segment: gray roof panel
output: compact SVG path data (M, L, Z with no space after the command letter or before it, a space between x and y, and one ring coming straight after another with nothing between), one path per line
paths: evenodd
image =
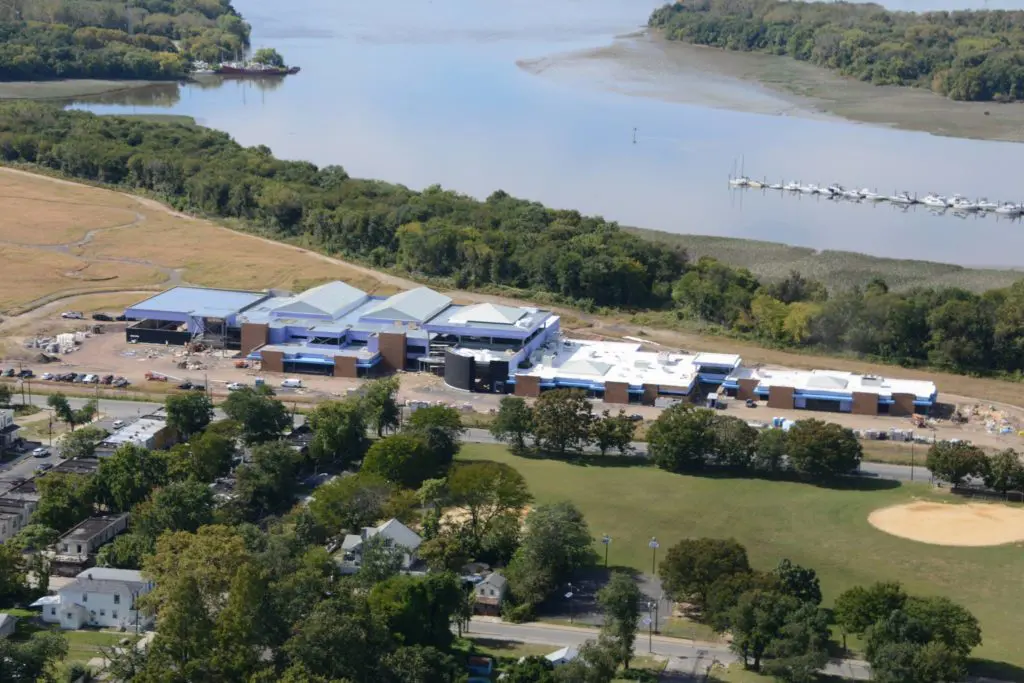
M426 287L420 287L396 294L381 302L376 306L364 312L361 317L373 320L384 320L414 323L422 323L432 318L453 303L449 297Z

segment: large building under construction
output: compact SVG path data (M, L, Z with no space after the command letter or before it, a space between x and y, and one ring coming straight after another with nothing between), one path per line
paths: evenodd
M354 378L380 375L401 370L433 372L444 377L447 384L461 390L533 397L552 388L578 388L597 399L620 404L692 399L714 392L740 399L766 400L769 406L867 414L927 413L938 398L933 382L891 379L829 371L774 370L744 367L739 355L716 353L681 353L645 350L640 342L614 342L571 339L561 335L559 316L543 309L484 303L460 306L443 294L422 286L387 297L374 296L336 280L297 294L176 287L131 306L124 313L133 322L126 331L129 342L179 344L200 341L215 347L237 350L240 356L260 363L264 371Z

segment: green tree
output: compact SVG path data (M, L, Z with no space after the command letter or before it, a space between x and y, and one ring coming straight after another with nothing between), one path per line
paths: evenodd
M54 416L60 421L66 423L73 432L75 427L92 421L97 412L97 401L88 399L79 409L72 409L68 400L62 393L58 392L47 397L47 404L54 412Z
M522 542L508 566L506 574L513 595L520 604L531 606L542 602L558 584L591 559L593 540L586 522L579 510L569 502L537 506L527 517Z
M222 407L226 415L240 426L242 436L247 445L260 444L278 439L283 431L292 424L292 419L283 403L274 398L272 389L264 385L256 388L246 387L230 393Z
M533 412L524 398L509 396L505 396L500 401L498 411L490 428L491 434L498 440L509 444L513 451L518 452L525 450L527 437L534 434Z
M0 544L0 599L7 603L15 600L27 593L26 563L21 551L12 543ZM2 666L2 660L0 660L0 666Z
M844 640L846 633L862 635L874 624L890 615L894 611L902 609L908 597L899 583L878 582L867 587L855 586L843 592L837 597L834 608L834 619L844 633Z
M401 412L397 402L397 396L400 385L400 379L397 375L385 378L371 381L364 384L360 402L363 407L368 425L377 432L378 437L382 437L385 431L392 431L398 428L400 422Z
M703 607L706 603L708 591L713 583L721 577L751 571L745 548L733 539L720 539L700 538L696 539L684 539L669 549L659 567L662 584L667 594L675 600L691 602Z
M702 615L703 621L719 632L727 632L730 628L729 619L733 608L738 602L740 596L752 590L779 591L779 579L774 574L753 570L748 572L739 572L718 577L708 588Z
M954 486L961 484L969 477L983 477L988 473L989 460L981 449L965 442L957 442L941 441L933 444L929 449L926 460L926 465L935 477Z
M76 431L68 432L61 437L58 443L58 447L62 456L69 459L90 457L95 454L96 446L108 435L105 430L95 427L87 427Z
M787 683L813 683L819 679L819 672L829 662L829 651L830 633L827 613L811 602L805 602L787 615L779 631L769 644L765 652L769 659L763 664L765 673Z
M260 520L269 515L281 514L292 507L298 487L297 475L299 455L291 445L282 441L272 441L258 444L252 451L252 462L239 468L236 473L235 503L241 507L247 519L253 521Z
M0 383L0 405L5 407L10 406L11 402L12 394L12 390L9 385Z
M56 542L60 535L57 530L39 523L30 523L21 529L18 533L7 545L11 545L17 548L23 552L44 550Z
M569 451L578 451L585 446L589 438L592 415L592 405L583 391L571 389L556 389L542 393L534 404L534 434L539 446L548 451L563 456Z
M41 524L62 532L67 530L92 515L95 496L95 485L93 476L65 473L51 473L46 476L36 479L36 485L41 497L32 518L33 523Z
M285 63L281 55L274 48L260 48L253 54L252 61L269 66L278 67L284 67Z
M622 572L613 572L609 581L596 595L604 615L602 630L614 648L619 663L627 670L633 655L633 648L638 630L640 617L639 606L643 596L635 581L628 575Z
M672 472L683 472L700 470L705 466L708 447L714 442L713 429L715 414L710 410L696 409L687 404L679 403L664 409L649 429L647 437L649 454L656 465L662 469Z
M802 602L806 602L816 606L821 603L822 597L819 580L816 574L815 570L794 564L789 559L782 559L773 574L778 578L780 592L796 598Z
M372 612L386 627L388 632L405 645L431 646L446 651L453 641L452 626L464 600L464 592L456 575L450 572L428 574L422 577L392 576L372 586L369 596L369 605Z
M713 438L714 458L717 465L739 471L746 471L752 467L758 443L758 431L741 419L724 415L715 415L712 422L711 431Z
M380 661L389 637L383 625L373 616L365 596L349 591L340 591L319 602L308 616L298 622L294 635L285 644L283 649L292 665L303 667L311 676L322 676L331 680L374 681L379 673ZM298 678L303 682L309 678Z
M788 449L787 442L787 432L781 429L764 429L757 434L757 440L753 460L753 467L757 472L770 475L776 474L782 471L785 465L785 457Z
M153 553L155 546L155 541L152 537L138 533L128 533L117 536L113 541L102 546L98 552L96 560L98 566L137 570L142 568L146 556Z
M234 438L223 433L211 425L206 430L190 439L187 449L187 460L185 464L185 471L189 477L201 482L211 483L218 477L226 475L230 471L233 460L237 453Z
M1009 491L1019 491L1024 490L1024 466L1021 462L1020 457L1014 449L1006 449L989 457L989 464L984 474L986 486L990 488L1005 494Z
M591 428L591 438L603 457L608 450L613 448L619 451L620 455L627 455L630 450L634 434L634 423L624 411L620 410L617 415L613 416L606 409L600 417L593 420Z
M434 647L414 645L401 647L385 656L382 662L384 671L382 672L383 680L389 683L455 683L460 680L461 670L454 657Z
M36 683L53 679L47 674L53 674L58 663L67 655L68 647L66 638L58 632L44 630L30 634L28 640L18 641L8 638L0 639L0 679L7 683Z
M213 415L213 406L212 402L205 392L190 391L180 394L171 394L164 400L168 426L173 429L184 439L189 439L194 435L204 430L211 422Z
M791 615L800 608L800 602L793 597L770 591L754 590L741 595L729 618L733 640L730 648L742 657L744 665L760 671L762 660Z
M964 607L943 596L934 596L926 597L910 596L902 608L908 617L923 626L929 636L928 640L940 642L951 650L956 656L966 659L974 648L982 643L981 630L977 618Z
M177 677L170 679L183 681L204 680L204 672L214 670L214 623L204 604L204 596L197 578L190 576L178 576L164 587L164 595L157 618L157 634L150 645L146 665L146 674L160 680L161 672L172 671L177 673Z
M465 432L459 412L453 408L446 406L428 406L416 410L408 419L403 431L421 437L425 441L434 461L442 468L450 465L459 449L461 437Z
M312 458L319 464L347 464L362 458L369 444L366 434L367 424L363 407L360 402L354 399L347 399L343 401L331 401L318 404L309 416L307 421L314 434L309 447Z
M164 454L146 449L130 443L121 446L110 456L102 459L96 475L97 499L115 512L127 512L135 505L145 500L153 489L168 482L168 463Z
M371 587L399 574L403 566L404 556L409 550L393 544L388 539L380 535L375 535L363 541L361 549L361 558L357 580L365 587Z
M371 525L381 518L383 509L393 490L392 486L384 479L378 475L362 472L354 476L338 477L319 487L315 492L309 507L315 519L333 535L342 532L358 532L361 528Z
M183 531L194 532L201 526L209 524L213 521L214 500L212 492L208 486L200 482L188 481L171 483L154 491L148 500L136 506L132 513L133 532L146 536L154 540L165 531Z
M862 447L852 430L833 423L827 423L814 419L798 420L789 430L786 439L788 453L792 467L796 472L812 479L824 479L851 473L859 467L862 457Z
M473 547L479 548L483 538L492 528L496 521L509 514L518 519L523 508L533 500L525 480L517 470L503 463L482 461L455 464L448 477L448 499L452 505L464 509L468 516L468 531Z
M554 670L553 664L544 657L532 655L521 659L506 669L503 681L507 683L555 683Z
M361 472L378 476L388 481L401 486L417 487L424 481L439 474L443 469L443 465L437 462L427 443L420 435L401 433L380 439L369 448L363 462Z

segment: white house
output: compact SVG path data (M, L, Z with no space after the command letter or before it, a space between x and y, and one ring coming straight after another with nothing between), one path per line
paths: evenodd
M4 639L13 634L16 629L17 617L10 614L0 612L0 639Z
M417 559L417 550L423 541L420 536L396 519L391 519L377 527L364 527L360 535L346 535L341 548L344 554L344 562L358 567L361 563L362 547L366 541L379 535L385 539L385 543L390 547L402 548L403 554L402 569L407 570L414 565Z
M14 421L14 410L10 409L0 409L0 453L11 447L17 439L17 434L20 428Z
M475 602L474 611L479 614L496 616L500 615L502 603L507 590L507 580L500 573L492 572L474 586Z
M142 577L140 571L97 567L79 573L74 581L60 589L56 595L46 596L31 604L42 609L42 617L45 622L59 624L62 629L79 629L85 626L131 629L144 629L151 623L152 618L136 610L136 599L150 591L154 585Z
M570 662L576 659L578 655L578 651L577 648L571 646L554 651L544 657L556 667Z
M28 524L31 516L37 506L37 500L25 499L7 494L0 496L0 543L5 542L19 533L21 529Z

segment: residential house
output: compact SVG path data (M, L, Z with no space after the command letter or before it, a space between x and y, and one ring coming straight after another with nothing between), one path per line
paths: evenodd
M578 655L578 648L571 646L559 649L545 656L546 659L556 667L566 664L576 659Z
M56 544L56 551L51 566L54 574L64 576L77 576L81 571L94 563L95 555L98 549L128 528L129 513L116 515L93 517L82 521L61 537Z
M5 613L0 613L0 639L4 639L11 635L15 632L17 620L17 617L13 615Z
M34 602L32 607L42 607L42 618L45 622L59 624L62 629L80 629L84 626L142 630L152 624L152 618L139 611L136 607L137 598L148 593L154 585L144 578L140 571L95 567L81 572L73 582L58 590L56 595L46 596Z
M29 522L31 516L38 504L38 499L24 498L8 493L0 496L0 543L5 542L19 533Z
M4 452L8 449L14 446L20 426L14 423L14 410L10 409L0 409L0 453Z
M362 555L362 550L366 541L377 536L381 536L389 547L399 548L403 551L402 570L408 570L417 562L417 551L423 540L420 536L396 519L392 519L376 527L364 527L360 535L346 535L342 545L343 558L342 566L357 569L361 565Z
M481 580L474 588L475 601L474 606L475 613L485 615L495 616L500 615L502 605L508 586L507 580L501 573L493 572Z

